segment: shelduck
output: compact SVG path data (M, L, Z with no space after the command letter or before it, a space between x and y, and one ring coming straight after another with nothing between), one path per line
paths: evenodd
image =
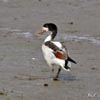
M71 62L75 64L76 64L76 61L75 61L70 57L68 52L66 48L62 43L58 41L54 41L54 39L57 34L57 26L55 24L51 23L45 23L41 29L40 28L39 32L36 33L39 34L43 34L45 32L50 32L49 36L47 36L47 37L44 41L42 45L42 50L44 58L49 66L51 67L53 73L54 69L54 66L58 66L58 69L55 76L53 78L54 80L58 80L61 69L64 69L66 71L70 71L71 67Z

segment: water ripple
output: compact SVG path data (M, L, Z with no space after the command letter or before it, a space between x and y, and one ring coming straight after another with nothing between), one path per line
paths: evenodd
M95 37L88 35L77 35L73 34L75 35L71 34L63 33L59 33L56 38L57 40L68 41L73 41L77 42L80 41L84 41L98 45L100 45L100 37ZM34 33L28 32L21 32L23 31L18 29L4 28L0 28L0 31L4 31L13 32L17 35L22 36L26 38L30 38L33 37ZM44 35L39 38L43 39L46 38L47 34ZM35 37L34 36L34 38L35 38Z
M66 41L66 40L71 41L77 41L75 42L80 41L85 41L98 45L100 45L100 39L97 39L97 37L89 36L90 35L85 35L81 36L81 34L79 37L79 35L65 34L59 34L59 36L57 36L57 39L60 39Z

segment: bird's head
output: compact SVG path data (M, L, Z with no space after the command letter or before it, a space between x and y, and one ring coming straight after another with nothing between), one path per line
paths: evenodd
M47 31L53 32L57 32L57 26L55 24L51 23L45 23L38 33L39 34L43 34L45 32L49 32Z

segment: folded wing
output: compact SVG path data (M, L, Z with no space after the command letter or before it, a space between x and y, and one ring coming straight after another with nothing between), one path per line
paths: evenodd
M67 50L64 45L63 45L59 42L55 42L49 41L44 44L49 47L51 50L52 48L53 54L54 54L56 58L66 60L64 59L68 59L68 55Z

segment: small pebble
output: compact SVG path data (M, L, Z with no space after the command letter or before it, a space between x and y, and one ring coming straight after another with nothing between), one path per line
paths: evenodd
M32 58L32 60L36 60L36 58Z
M49 85L46 83L43 85L46 87Z
M0 95L5 95L5 93L1 91L0 90Z
M95 70L96 70L96 67L93 67L90 69Z
M73 25L74 23L75 22L70 22L67 24Z

